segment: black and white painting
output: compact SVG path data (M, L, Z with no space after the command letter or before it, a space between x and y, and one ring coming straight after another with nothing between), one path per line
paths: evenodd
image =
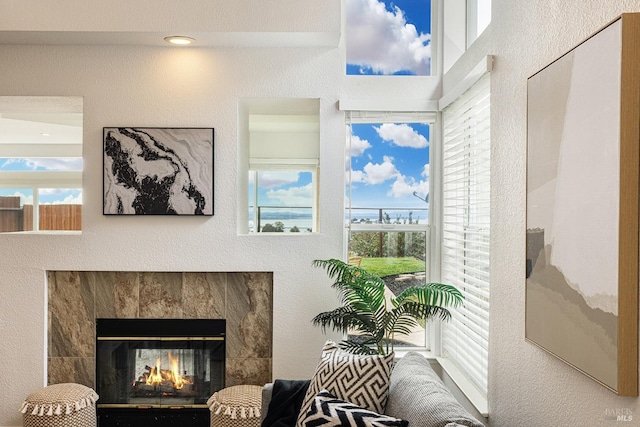
M213 215L213 150L214 128L157 128L105 127L103 131L104 153L104 191L103 214L108 215Z

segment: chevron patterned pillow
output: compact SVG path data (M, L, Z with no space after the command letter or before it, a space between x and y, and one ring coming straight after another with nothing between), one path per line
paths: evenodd
M389 383L394 357L393 353L385 356L375 355L356 355L340 350L335 342L327 341L323 348L321 360L317 367L306 394L296 423L297 427L302 427L302 422L310 408L316 395L324 389L339 399L355 404L365 409L379 413L383 413L388 396Z
M326 390L322 390L313 400L311 407L302 423L306 427L318 426L331 427L347 426L362 427L378 427L389 426L408 427L407 421L379 414L375 412L367 410L348 402L338 399Z

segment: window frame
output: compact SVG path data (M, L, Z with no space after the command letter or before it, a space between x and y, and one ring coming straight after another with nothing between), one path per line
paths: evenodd
M351 158L348 162L349 167L345 185L346 192L345 197L345 239L343 259L346 263L349 258L349 250L352 233L356 232L419 232L425 234L425 265L426 283L438 281L434 273L438 273L439 269L435 267L437 244L433 237L434 233L434 219L438 219L438 215L433 215L432 205L434 198L430 196L428 208L428 221L424 223L412 224L364 223L353 223L351 188ZM349 136L348 128L353 124L363 124L404 123L408 124L415 123L429 124L430 130L429 145L430 149L429 162L430 167L429 188L429 194L434 195L434 185L433 172L438 170L438 161L434 154L434 142L438 140L438 116L432 108L435 104L428 104L429 109L421 109L409 111L395 110L379 110L378 105L369 104L373 108L353 109L346 109L361 103L342 100L339 104L345 113L345 131ZM425 329L425 346L405 346L397 347L396 350L429 352L439 347L436 341L438 334L439 321L432 318ZM350 152L348 143L351 141L345 140L345 156ZM437 194L434 200L438 200ZM439 152L437 147L435 153Z
M82 192L82 171L49 171L0 171L0 188L19 189L27 189L32 191L33 205L32 226L32 230L9 232L3 233L43 233L58 232L75 233L83 231L81 230L40 230L39 212L41 204L39 194L40 190L45 189L80 189Z

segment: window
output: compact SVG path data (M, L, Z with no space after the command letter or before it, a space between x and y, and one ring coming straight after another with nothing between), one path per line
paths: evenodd
M443 2L444 10L443 41L443 56L444 72L448 71L451 67L473 43L489 25L491 21L491 0L447 0Z
M491 0L467 0L467 47L471 45L489 25L491 21Z
M317 204L319 161L319 99L265 100L242 100L241 105L241 128L245 126L248 132L240 134L241 146L245 148L247 163L247 167L239 173L247 175L240 182L246 182L246 192L243 200L239 201L241 212L245 212L239 220L239 232L244 233L306 233L318 231Z
M348 75L431 75L431 46L431 0L346 0L346 71Z
M82 99L77 97L0 97L0 232L12 232L53 230L62 231L81 230L82 216Z
M442 335L442 354L449 359L486 395L487 387L489 300L489 260L490 214L490 109L489 98L490 94L489 75L485 74L475 85L443 110L443 191L443 218L441 258L442 282L456 286L465 296L463 306L453 311L452 321L443 324Z
M376 274L385 280L389 292L397 295L409 286L423 284L431 280L430 261L429 197L430 191L430 142L431 126L436 115L424 114L395 114L349 111L347 115L346 170L346 197L348 201L345 214L345 221L348 232L348 257L350 262ZM428 347L425 328L417 328L410 336L396 336L396 347Z
M253 164L249 173L249 188L250 232L314 232L314 223L313 200L316 172L316 165L311 165L307 171L301 166L288 165L280 171L274 164L264 165Z

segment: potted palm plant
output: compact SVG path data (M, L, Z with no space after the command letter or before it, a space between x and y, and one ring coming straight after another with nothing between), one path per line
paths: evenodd
M347 351L358 354L380 354L385 355L393 352L395 335L400 334L408 335L415 326L424 326L429 319L438 318L446 322L452 315L447 308L459 306L463 300L463 296L458 289L453 286L439 283L429 283L422 285L409 287L394 298L385 298L385 283L382 278L357 266L350 265L338 259L314 260L313 266L323 268L334 281L332 287L338 290L342 306L331 311L320 313L312 319L314 325L322 327L323 331L329 328L343 333L352 332L353 334L342 341L339 346Z

